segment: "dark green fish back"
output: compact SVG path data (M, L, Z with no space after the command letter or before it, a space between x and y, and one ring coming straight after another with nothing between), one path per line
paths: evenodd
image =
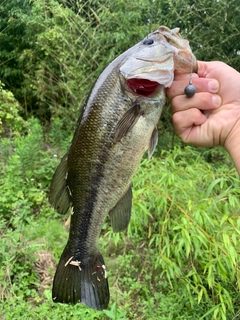
M118 201L112 200L112 204L104 203L104 198L99 202L99 193L102 189L102 180L106 178L106 170L105 166L115 144L113 141L114 131L119 118L130 106L131 101L126 99L121 89L117 72L113 71L92 99L90 96L84 112L79 124L68 152L64 157L57 169L52 181L49 198L52 204L58 212L65 213L71 204L72 210L70 232L68 242L59 262L54 279L52 296L54 302L71 303L81 302L96 310L106 308L109 300L109 293L106 269L103 259L97 248L97 242L105 217ZM124 220L120 213L120 209L113 210L112 217L114 228L118 231L125 229L129 223L131 208L131 195L128 194ZM120 225L116 221L119 214Z

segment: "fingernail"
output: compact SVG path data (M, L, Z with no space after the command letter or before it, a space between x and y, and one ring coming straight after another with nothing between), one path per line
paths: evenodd
M221 97L218 95L213 95L212 97L212 101L214 105L214 106L219 107L221 104Z
M213 93L217 93L219 89L219 84L217 80L211 80L210 82L209 80L208 87L209 91Z

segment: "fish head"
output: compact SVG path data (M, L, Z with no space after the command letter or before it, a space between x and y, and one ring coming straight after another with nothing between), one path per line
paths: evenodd
M171 30L165 26L161 26L159 29L151 33L145 38L130 49L128 51L125 59L120 66L120 71L121 75L125 80L129 88L135 93L146 96L151 96L155 90L160 85L166 87L171 87L174 77L174 71L177 70L186 73L197 72L197 60L190 48L188 40L182 38L179 31L181 29L177 28Z
M170 46L172 46L173 50L176 50L177 54L173 57L174 61L174 70L176 70L180 71L184 73L190 73L192 72L197 73L198 69L197 59L196 58L192 52L191 47L190 49L189 41L183 38L182 37L180 33L180 28L175 28L171 30L164 26L160 27L159 26L158 32L162 34L167 40Z

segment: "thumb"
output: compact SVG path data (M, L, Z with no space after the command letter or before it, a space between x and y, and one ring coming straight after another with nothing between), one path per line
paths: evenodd
M209 72L215 68L216 67L217 67L218 62L210 62L198 61L198 73L199 77L203 77L204 78L208 76Z

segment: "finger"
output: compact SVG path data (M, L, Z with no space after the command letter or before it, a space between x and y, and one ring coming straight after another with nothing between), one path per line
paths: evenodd
M171 102L172 110L173 113L189 109L194 109L192 108L203 110L212 110L216 109L220 106L222 101L220 96L216 94L212 94L208 92L202 92L195 94L193 97L189 98L187 96L183 95L179 95L174 97Z
M217 61L206 62L202 61L198 61L198 73L199 77L203 77L204 78L209 76L209 72L210 73L218 74L219 72L222 68L226 68L227 65L223 62Z
M217 80L216 79L212 79L202 78L193 77L192 80L193 85L196 87L196 91L197 93L201 92L218 93L219 89L219 84ZM190 76L186 77L188 75L181 75L181 77L178 77L177 80L174 80L172 86L166 90L167 95L170 100L174 97L178 95L183 95L185 87L189 84L189 77Z
M198 127L196 126L201 126L207 119L207 117L198 109L194 108L192 109L186 110L179 112L174 113L172 118L173 124L176 134L180 136L185 142L192 142L197 137L191 136L190 138L190 132L191 134L195 131L192 129Z

